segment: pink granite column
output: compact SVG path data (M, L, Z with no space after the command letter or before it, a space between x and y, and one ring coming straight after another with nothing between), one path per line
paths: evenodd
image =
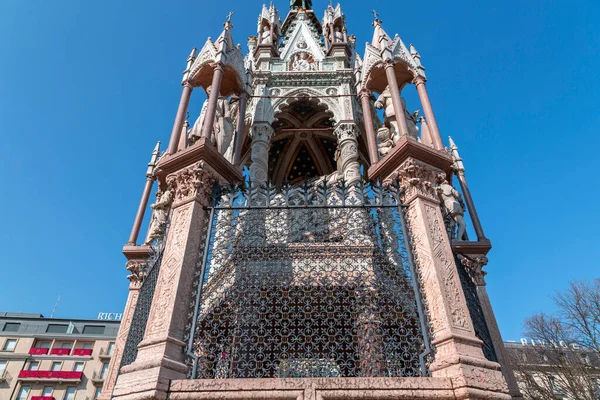
M399 135L408 137L408 128L404 114L404 110L401 103L400 98L400 93L398 84L394 68L394 64L390 62L386 62L385 69L387 80L392 98L393 107L395 114L397 123L398 122L400 130Z
M147 177L142 196L134 222L127 244L135 246L137 241L143 220L145 212L154 182L154 178L150 176L151 177Z
M419 96L423 109L424 114L427 121L434 144L434 148L437 150L443 150L444 146L431 105L425 85L425 79L419 76L420 77L415 78L414 83L417 89Z
M224 68L223 64L216 64L214 68L214 72L211 87L211 92L209 96L209 101L204 120L204 124L202 128L202 137L205 137L210 144L212 138L214 121L216 113L217 102L220 95L220 91Z
M498 363L488 361L483 354L482 341L476 337L449 239L446 233L439 200L435 191L436 177L443 171L410 157L402 163L396 173L404 190L403 203L408 205L407 214L407 221L413 240L413 250L416 268L423 285L424 296L428 307L433 334L432 344L436 349L434 360L430 367L433 377L448 377L452 379L456 397L463 399L510 399L506 382L502 374Z
M127 277L130 281L129 289L129 293L117 336L115 341L115 345L104 382L101 394L97 400L110 400L112 397L112 392L115 385L122 359L123 353L138 300L141 287L146 275L146 257L150 255L150 248L145 247L137 247L132 251L137 253L138 258L131 258L127 263L127 269L131 274ZM125 252L130 257L127 252L127 246Z
M167 176L167 184L174 188L175 193L170 228L167 237L160 270L143 340L138 347L138 354L135 362L122 368L113 392L114 399L141 400L166 399L170 379L185 379L189 368L185 363L185 346L184 337L193 290L193 283L201 251L205 229L208 223L208 213L204 208L209 202L215 178L212 171L206 167L203 160L193 165Z
M379 161L379 157L374 129L372 114L369 99L371 92L363 88L360 93L361 103L365 125L365 129L366 133L369 157L371 165L375 164Z
M173 154L177 152L177 148L179 144L179 140L186 113L187 111L193 87L190 82L186 81L183 85L182 93L179 105L174 124L171 135L169 145L167 152L169 154Z
M237 132L235 140L235 148L233 160L233 165L237 167L240 162L241 158L245 139L244 133L245 129L245 117L247 101L247 93L243 91L240 95L240 102L238 112L238 117Z

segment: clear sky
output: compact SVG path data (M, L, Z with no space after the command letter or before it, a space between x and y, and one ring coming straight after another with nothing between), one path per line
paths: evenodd
M127 294L125 260L120 251L128 236L144 183L146 164L157 139L166 146L181 92L180 79L191 47L201 47L208 36L218 37L228 11L234 11L234 40L246 49L246 38L256 33L256 21L263 1L145 1L1 0L0 5L0 169L2 173L0 247L0 311L39 312L49 317L58 296L62 296L55 317L94 319L99 311L116 312L122 310ZM343 0L350 35L356 34L359 51L372 36L372 7L378 11L390 36L399 33L407 45L414 42L427 69L429 94L443 136L452 136L459 146L467 168L467 175L486 234L495 246L489 256L488 290L505 340L520 338L523 318L537 311L552 311L549 295L566 287L569 280L600 276L598 159L599 138L600 2L594 0L470 1L425 0L418 2L379 0ZM313 5L320 18L328 0L314 0ZM283 18L290 2L275 0ZM194 120L201 107L197 95L191 109Z

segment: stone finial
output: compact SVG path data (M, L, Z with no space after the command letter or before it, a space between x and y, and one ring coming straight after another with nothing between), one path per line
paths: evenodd
M454 161L454 163L453 168L458 172L465 172L465 168L462 159L459 154L458 152L458 148L455 143L451 137L448 137L450 145L450 153Z
M153 176L154 170L157 164L158 159L160 154L160 146L161 142L159 141L158 141L152 153L150 162L149 162L146 174L147 177L150 178Z
M197 51L196 47L193 47L187 59L187 63L185 71L183 73L183 77L182 84L188 81L190 72L192 68L193 64L196 59L197 55Z

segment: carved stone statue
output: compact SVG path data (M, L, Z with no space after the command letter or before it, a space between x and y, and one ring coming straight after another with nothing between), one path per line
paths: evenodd
M384 126L379 128L377 132L377 137L379 142L378 147L379 152L382 157L386 156L392 149L394 146L394 142L393 142L390 128Z
M290 0L290 9L295 10L301 8L309 10L313 9L312 8L312 0Z
M344 41L344 36L339 26L335 28L334 37L334 42L339 43L340 43Z
M263 31L261 37L261 44L269 45L273 44L273 42L269 26L264 26Z
M419 109L411 114L406 107L406 103L405 99L401 97L401 101L408 129L408 133L410 137L414 138L416 140L418 137L418 133L419 129L416 124L417 124L419 115Z
M169 186L164 192L157 192L157 200L155 204L151 205L151 209L153 210L151 222L147 238L145 245L151 245L154 240L162 237L165 233L169 213L173 199L172 190Z
M400 132L393 105L392 97L391 92L388 86L379 96L374 104L377 109L384 109L384 116L385 114L384 125L390 129L390 133L394 144L398 142L400 138Z
M334 160L336 163L336 171L326 176L325 179L328 185L333 185L339 182L344 178L343 163L340 146L338 145L334 156Z
M302 72L314 70L314 64L310 62L308 58L308 54L303 52L304 53L300 53L296 54L295 58L292 65L292 70L295 71L300 71Z
M449 214L458 227L457 240L462 241L467 241L468 239L466 232L466 224L464 220L464 210L462 196L446 179L445 175L441 174L437 179L438 183L436 190L441 200L444 211Z
M219 97L217 104L213 129L212 141L219 152L227 158L227 154L231 152L232 142L234 130L232 115L232 108L230 100L224 97ZM200 114L189 134L189 140L192 144L198 140L202 134L202 128L204 123L206 111L208 107L208 102L213 88L209 86L206 91L207 93L207 99L204 103Z

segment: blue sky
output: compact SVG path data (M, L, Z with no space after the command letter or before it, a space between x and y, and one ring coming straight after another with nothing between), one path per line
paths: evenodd
M0 248L0 311L38 312L49 316L59 294L61 298L56 317L94 319L99 311L121 311L127 295L125 260L120 251L129 234L142 189L147 161L156 141L168 141L181 90L180 81L186 58L193 46L201 47L208 36L218 37L227 12L234 10L234 40L245 47L247 36L254 34L262 1L129 1L5 0L0 3L0 166L2 173ZM347 16L349 34L356 34L359 51L372 36L370 9L376 8L388 33L416 45L428 74L428 90L442 135L455 138L467 168L467 175L485 231L495 246L489 256L488 289L504 339L519 339L523 318L537 311L552 311L549 295L566 287L569 280L599 276L599 189L596 167L599 145L600 37L597 26L600 16L600 4L592 0L501 1L464 1L426 0L418 2L344 0L342 5ZM316 0L312 2L320 17L328 1ZM192 100L191 114L199 113L201 95ZM275 4L285 17L289 1L277 0ZM420 108L414 101L409 93L409 108Z

